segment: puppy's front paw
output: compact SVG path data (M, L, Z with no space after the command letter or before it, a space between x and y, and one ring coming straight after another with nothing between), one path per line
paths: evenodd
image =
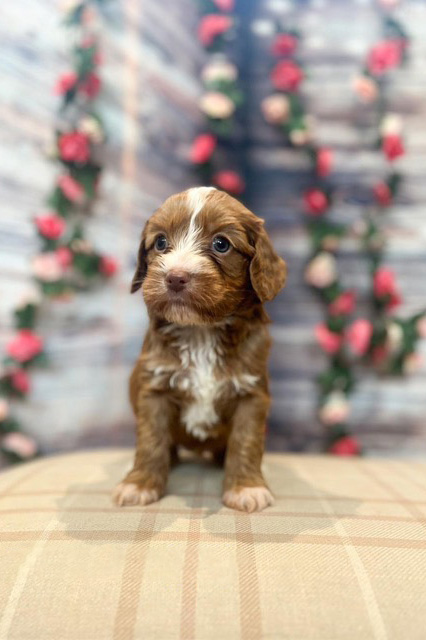
M256 487L236 487L225 492L223 496L223 503L227 506L231 508L251 513L255 511L260 511L274 504L274 499L270 491L264 486L260 486Z
M133 506L138 505L143 506L159 500L159 492L155 489L145 489L140 487L134 483L122 482L114 489L112 496L114 503L118 506Z

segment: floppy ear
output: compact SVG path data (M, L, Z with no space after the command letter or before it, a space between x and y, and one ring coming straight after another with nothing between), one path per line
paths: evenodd
M253 288L261 302L269 301L273 299L284 286L286 280L287 270L286 264L283 259L278 256L274 249L266 232L263 227L263 221L260 220L253 238L254 242L255 253L250 264L250 277Z
M136 271L132 280L130 292L133 293L137 291L141 286L146 274L147 268L147 264L146 259L147 253L145 244L146 232L146 224L143 230L139 247Z

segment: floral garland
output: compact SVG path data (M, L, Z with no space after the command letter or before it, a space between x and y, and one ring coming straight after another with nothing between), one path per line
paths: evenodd
M199 101L199 106L206 119L206 129L196 136L192 143L190 151L190 161L204 184L212 184L238 198L245 190L244 179L234 166L223 168L228 161L229 141L234 132L237 111L243 102L243 96L238 86L238 70L225 53L226 45L234 36L236 19L232 14L235 7L235 0L200 0L200 19L197 30L197 37L210 57L200 73L204 87L204 92Z
M357 455L361 450L359 443L350 433L347 421L349 414L348 397L354 386L351 355L360 353L363 345L364 329L362 322L356 321L349 327L349 319L355 307L355 292L346 288L339 278L336 256L345 227L331 218L334 196L334 190L329 178L333 164L333 153L331 149L317 145L314 140L311 120L305 109L301 91L306 73L297 57L301 34L295 29L285 29L276 21L271 49L272 56L278 58L269 75L275 92L262 100L261 107L265 120L270 124L279 128L291 148L304 150L310 164L310 185L302 195L304 213L311 246L310 256L307 262L304 274L305 280L321 301L325 314L324 322L315 328L316 339L329 358L326 370L318 377L319 391L318 418L327 429L326 448L329 452L339 455Z
M403 302L393 270L383 265L385 244L385 238L383 230L384 214L397 199L403 177L395 168L398 159L405 154L401 117L388 111L387 89L395 71L403 66L407 59L409 39L402 24L391 14L398 2L387 0L380 0L383 38L369 50L363 72L354 80L354 89L360 100L373 106L375 123L374 142L383 155L387 168L385 177L373 186L371 202L358 229L362 245L370 265L371 285L371 320L365 321L367 338L364 350L365 361L382 374L399 375L415 371L422 360L416 352L417 341L426 335L426 310L403 319L395 316L391 313Z
M55 132L55 140L52 157L58 165L57 177L47 200L47 211L34 217L34 225L41 243L40 252L32 261L32 269L38 292L24 299L14 312L15 334L7 344L0 381L0 444L2 452L13 461L31 458L37 454L37 446L34 440L21 432L21 426L11 411L11 401L24 399L31 390L30 370L47 362L44 340L35 329L43 300L67 300L75 292L86 290L95 282L113 275L118 268L115 260L96 251L84 237L83 220L90 214L97 195L102 167L99 162L100 148L105 139L105 132L100 118L92 104L102 88L98 70L101 60L95 26L95 5L99 5L100 0L78 0L69 7L64 23L74 30L77 43L72 50L73 69L62 74L56 83L55 92L61 99L59 124Z

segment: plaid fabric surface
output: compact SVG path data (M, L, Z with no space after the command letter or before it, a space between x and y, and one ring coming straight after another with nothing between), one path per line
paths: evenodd
M426 630L426 465L411 462L345 459L270 454L265 457L265 474L277 499L274 507L253 516L235 512L221 506L220 495L222 472L206 463L183 463L171 473L167 497L150 507L116 508L111 505L110 492L131 464L132 451L110 450L51 457L15 469L0 475L0 639L56 640L207 639L247 639L274 638L336 640L424 640Z

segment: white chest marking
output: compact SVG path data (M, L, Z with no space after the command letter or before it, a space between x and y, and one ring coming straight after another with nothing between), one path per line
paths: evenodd
M219 421L214 406L215 401L220 393L223 383L217 378L216 369L220 361L220 347L214 334L207 329L197 328L191 328L183 339L179 340L179 348L182 370L179 374L179 381L177 385L181 388L190 390L193 400L183 411L181 418L188 433L204 441L208 436L208 429ZM172 378L170 382L172 386L174 382Z

